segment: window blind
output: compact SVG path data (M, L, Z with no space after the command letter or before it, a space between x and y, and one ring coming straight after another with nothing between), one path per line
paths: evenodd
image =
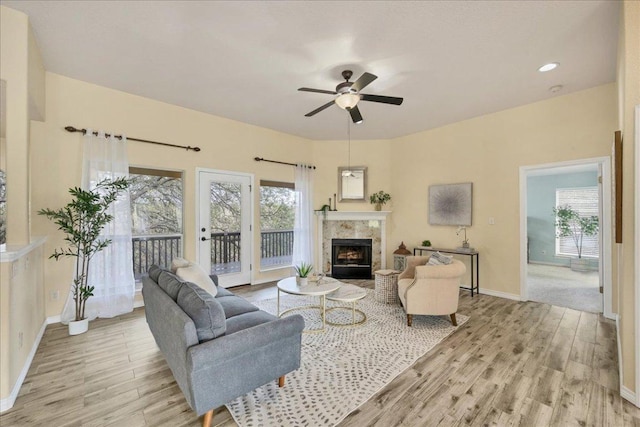
M599 216L598 201L598 189L596 185L595 187L567 188L560 188L556 189L556 207L568 205L578 212L581 217L594 216ZM556 238L556 255L569 256L578 256L578 251L572 236ZM599 235L593 236L584 236L582 246L582 257L599 258Z

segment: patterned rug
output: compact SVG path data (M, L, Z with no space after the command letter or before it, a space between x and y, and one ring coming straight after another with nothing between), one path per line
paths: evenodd
M373 290L367 290L367 296L357 304L357 308L366 313L367 319L365 323L354 327L337 327L327 325L325 333L303 333L302 338L302 356L300 369L286 375L286 384L282 389L273 381L225 405L240 427L277 426L334 426L365 402L428 351L458 328L451 326L449 316L414 316L412 328L406 327L406 316L400 305L386 305L375 301ZM318 304L318 298L283 295L281 299L281 310L307 304ZM296 312L304 316L307 329L321 327L318 310L301 310ZM351 322L351 310L336 310L327 314L328 320L335 322ZM270 313L276 314L276 298L255 303L258 307ZM458 326L469 320L467 316L457 315ZM341 305L327 301L327 307Z

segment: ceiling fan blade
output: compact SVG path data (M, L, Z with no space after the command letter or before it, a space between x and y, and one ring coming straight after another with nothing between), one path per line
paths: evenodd
M354 90L358 92L375 80L378 77L374 75L366 72L356 80L351 87L351 90Z
M307 117L310 117L326 109L332 105L334 104L334 100L331 101L312 111L304 115Z
M359 124L357 123L362 123L363 119L363 118L361 114L357 105L348 110L354 123Z
M338 92L310 88L302 87L297 90L299 91L311 92L316 93L330 94L334 95Z
M364 101L376 102L381 103L397 105L401 105L404 99L399 97L394 97L374 95L361 94L361 99Z

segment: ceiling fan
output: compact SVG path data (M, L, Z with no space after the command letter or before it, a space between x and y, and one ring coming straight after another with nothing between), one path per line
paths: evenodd
M342 75L346 81L337 85L335 91L324 90L302 87L297 90L301 91L337 95L333 100L306 114L305 117L310 117L326 109L335 103L335 104L349 112L354 123L362 123L363 119L357 104L360 100L365 101L382 103L396 105L401 105L404 98L365 94L359 93L363 89L378 77L365 71L354 83L349 81L353 74L352 70L343 70Z

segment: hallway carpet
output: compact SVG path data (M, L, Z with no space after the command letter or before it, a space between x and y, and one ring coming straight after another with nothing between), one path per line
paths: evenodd
M599 292L599 277L597 271L581 272L576 272L567 267L554 266L535 264L527 264L527 287L529 300L589 312L602 312L602 296Z

